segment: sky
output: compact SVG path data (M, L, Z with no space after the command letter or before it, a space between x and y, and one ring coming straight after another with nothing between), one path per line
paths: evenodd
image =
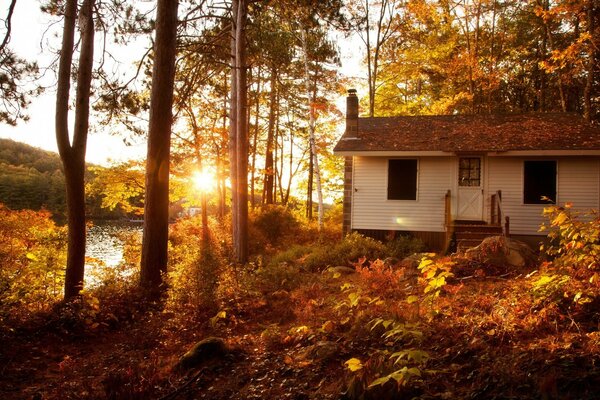
M19 56L26 59L37 61L40 67L48 66L52 60L52 54L48 49L52 46L57 47L59 41L56 36L62 25L58 24L54 25L51 31L45 32L49 25L51 18L40 11L39 2L35 0L19 0L14 11L12 26L12 37L9 46ZM50 151L57 151L54 127L55 93L55 74L49 70L42 79L44 86L49 86L41 96L33 99L25 113L31 117L29 121L19 121L16 127L0 123L0 138L8 138ZM112 135L105 131L89 132L86 160L92 163L103 165L135 158L145 158L146 144L144 140L136 139L129 147L125 144L122 136ZM357 43L347 40L340 36L338 43L340 48L342 67L340 71L343 75L348 76L356 75L360 68L359 56L356 52ZM7 0L0 0L0 12L3 19L6 14ZM344 97L337 100L338 107L344 107Z

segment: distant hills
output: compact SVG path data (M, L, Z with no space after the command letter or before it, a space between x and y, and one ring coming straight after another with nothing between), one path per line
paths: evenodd
M61 171L62 167L59 155L57 153L40 149L27 144L8 139L4 139L0 138L0 163L15 166L22 166L34 169L41 173Z
M29 209L38 210L42 208L47 209L57 216L64 215L66 209L65 188L65 182L60 159L57 153L47 151L22 143L13 140L0 138L0 202L12 209Z
M0 203L13 210L26 209L39 210L43 208L51 212L57 219L61 219L65 216L66 210L65 178L62 169L62 164L58 153L44 150L13 140L0 138ZM123 213L118 210L110 211L101 208L101 197L95 196L86 198L87 213L90 218L99 219L113 219L121 217ZM93 179L93 173L88 171L86 175L86 180ZM87 164L88 168L94 164Z

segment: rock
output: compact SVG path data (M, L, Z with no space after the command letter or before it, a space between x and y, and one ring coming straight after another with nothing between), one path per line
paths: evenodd
M328 272L334 274L338 273L341 275L347 275L351 274L356 273L356 269L344 266L337 266L335 267L331 267L326 270Z
M222 358L230 352L230 350L223 339L215 337L208 337L197 343L187 352L182 356L176 366L178 368L183 370L193 368L200 365L205 362Z
M485 239L480 245L466 250L465 254L465 258L495 267L508 267L507 273L510 270L523 270L536 265L538 260L537 255L526 243L501 236L493 236Z
M433 258L435 254L427 253L416 253L403 259L399 264L399 266L404 268L404 275L409 281L411 285L416 286L418 277L420 274L418 268L421 262L424 257Z
M308 347L306 354L306 358L309 358L313 360L327 361L332 359L339 354L340 350L340 345L334 342L328 341L319 341L315 345Z
M400 265L408 270L417 270L420 263L424 256L430 258L434 257L434 254L428 253L415 253L403 259L400 263Z

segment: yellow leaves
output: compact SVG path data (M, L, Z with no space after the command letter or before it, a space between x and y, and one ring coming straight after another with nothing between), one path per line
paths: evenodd
M326 333L331 333L335 329L335 325L334 324L331 320L327 320L321 327L321 330Z
M345 362L346 367L352 372L355 372L360 370L364 367L360 359L356 358L351 358Z
M552 220L552 224L553 226L557 226L561 225L567 220L568 216L565 212L561 212Z
M579 304L584 304L592 302L592 299L583 293L581 292L577 292L573 299L573 301L574 303Z
M227 315L226 311L222 310L216 314L216 315L211 318L210 319L210 324L213 329L217 327L220 321L226 318L228 316Z

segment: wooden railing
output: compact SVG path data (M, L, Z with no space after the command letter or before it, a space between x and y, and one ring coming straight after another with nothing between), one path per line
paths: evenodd
M451 209L451 192L449 189L446 194L444 199L445 209L445 226L446 230L445 241L445 247L446 251L449 247L452 237L452 231L451 226L452 222Z
M491 198L491 216L490 220L491 224L498 225L502 225L502 221L504 216L503 235L509 238L510 234L510 217L506 215L503 209L502 200L502 193L499 189Z

